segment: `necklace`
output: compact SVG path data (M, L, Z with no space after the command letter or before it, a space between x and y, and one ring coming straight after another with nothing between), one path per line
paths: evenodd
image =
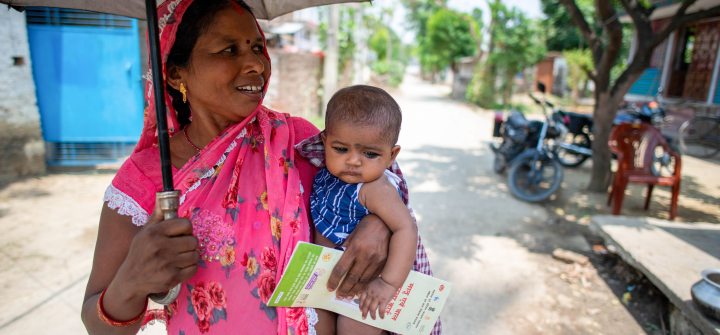
M184 137L189 145L191 146L199 152L201 149L194 145L189 139L186 132L187 127L186 126L183 130Z

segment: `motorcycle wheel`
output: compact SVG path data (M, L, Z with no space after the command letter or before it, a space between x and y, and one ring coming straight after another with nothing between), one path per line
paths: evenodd
M517 198L529 202L539 202L547 199L558 190L561 185L563 177L563 172L562 165L555 159L548 157L534 161L534 155L526 155L518 158L511 167L508 173L508 182L511 193Z
M558 150L558 160L563 166L570 167L575 167L579 166L587 160L588 156L581 154L575 153L564 148L560 147ZM587 133L574 134L570 133L565 137L564 143L573 144L584 148L591 149L591 142L590 138Z

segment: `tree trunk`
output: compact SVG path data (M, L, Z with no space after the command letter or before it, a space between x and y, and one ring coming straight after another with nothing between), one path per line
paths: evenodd
M573 107L577 107L578 106L579 94L580 94L579 89L579 84L580 78L579 74L577 74L573 76L572 80L571 101Z
M506 70L506 77L505 90L503 100L503 109L507 109L510 104L511 100L512 88L513 81L512 80L514 76L512 71L508 70L507 72Z
M586 79L584 82L584 84L581 92L580 93L580 97L586 97L587 93L588 86L590 81L590 79Z
M392 32L388 25L387 31L388 35L386 49L386 60L388 64L388 66L390 66L392 59Z
M592 144L593 156L592 154L593 163L590 182L588 189L593 192L606 192L610 182L611 162L611 152L608 145L609 136L613 126L613 122L617 108L617 106L612 104L612 100L608 90L601 92L597 89L595 108L594 107L593 140Z
M326 108L327 104L333 95L336 93L337 89L339 57L339 45L338 36L339 28L340 4L330 5L330 11L329 22L327 32L327 51L326 49L323 70L323 102L321 108L322 115L324 116L326 112Z
M596 99L594 113L593 134L594 137L592 145L593 155L593 165L590 183L588 189L594 192L606 192L610 183L611 167L611 153L608 143L610 133L613 127L613 122L617 112L617 107L632 86L649 65L652 48L647 52L643 52L636 55L638 61L632 63L624 72L611 89L609 85L609 75L595 82L595 97Z

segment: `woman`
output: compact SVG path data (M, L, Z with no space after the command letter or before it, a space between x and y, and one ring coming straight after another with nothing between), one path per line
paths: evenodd
M263 35L248 6L239 0L167 0L158 8L161 48L169 108L170 142L175 188L182 192L178 219L164 221L155 203L155 194L161 187L152 86L152 78L148 78L148 106L142 135L135 151L122 167L106 192L92 270L86 291L82 317L89 334L136 334L142 323L154 318L166 322L169 334L230 333L259 334L313 334L317 316L312 309L267 307L268 299L298 241L309 241L310 229L308 214L309 194L317 168L296 153L294 145L320 131L306 121L275 112L260 105L270 77L270 63ZM350 239L349 250L374 250L370 252L357 251L357 259L347 258L345 264L363 264L350 267L350 284L338 290L344 294L354 294L381 268L387 253L388 231L382 222L368 220L367 225ZM182 282L182 289L177 300L158 314L146 313L148 294L164 291ZM318 333L333 333L318 328Z

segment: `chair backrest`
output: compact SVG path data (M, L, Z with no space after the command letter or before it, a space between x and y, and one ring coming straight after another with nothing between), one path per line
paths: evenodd
M666 150L670 149L663 134L656 128L649 124L643 123L627 123L615 126L611 131L609 143L610 149L618 155L618 162L619 166L618 171L622 170L631 171L635 174L644 174L653 175L652 168L654 161L655 151L656 147L661 146Z

